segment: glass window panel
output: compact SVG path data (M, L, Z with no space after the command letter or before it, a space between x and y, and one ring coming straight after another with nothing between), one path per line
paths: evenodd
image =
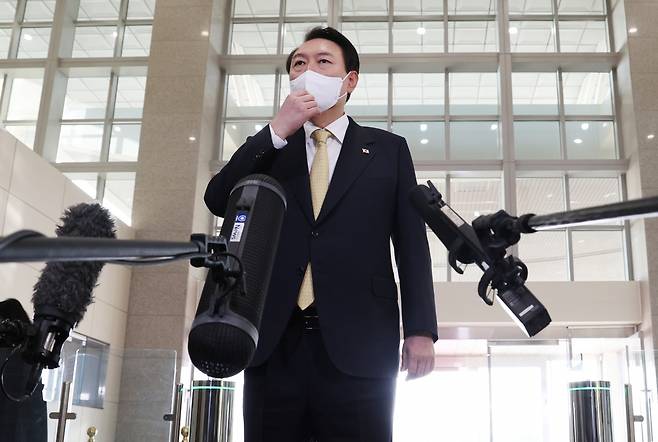
M80 0L77 20L91 20L114 19L118 19L121 0Z
M7 118L10 120L37 120L40 103L43 78L14 78L12 84Z
M570 210L574 210L583 208L615 203L621 201L619 181L617 178L569 178ZM601 223L611 225L622 225L622 220L608 220Z
M481 122L476 121L470 122L460 122L450 122L450 159L500 159L499 134L498 122Z
M619 281L626 280L625 269L623 231L572 231L572 236L574 281Z
M525 263L528 268L528 281L569 281L568 270L566 232L562 231L551 231L549 232L538 232L531 235L524 236L518 244L518 250L519 258Z
M567 153L568 159L617 159L616 149L614 124L612 122L588 121L568 121L566 124L566 133Z
M397 116L406 115L443 115L445 111L444 106L445 82L444 74L424 73L395 73L393 76L393 114Z
M439 239L433 232L429 231L427 234L432 266L433 281L447 281L447 249Z
M103 125L93 125L85 124L74 125L62 124L60 131L59 145L57 153L56 162L95 162L100 160L100 156L103 131Z
M76 27L75 31L72 57L78 58L97 57L112 57L114 54L114 48L117 35L116 26L104 26L102 27Z
M327 16L328 10L328 0L316 0L312 1L302 0L286 0L286 16L310 16L314 17L323 16Z
M275 54L277 49L278 25L275 23L255 23L253 24L233 24L232 35L232 40L230 53L238 55L249 54Z
M15 137L23 144L31 149L33 149L36 130L36 125L4 125L5 129Z
M410 149L412 157L414 161L435 161L445 159L445 130L443 122L422 122L393 122L392 127L392 132L405 138Z
M125 172L119 173L108 173L106 177L104 196L102 204L110 210L112 214L128 225L131 225L131 221L133 201L135 181L135 173Z
M114 115L114 119L123 118L141 118L143 111L146 82L146 76L120 76L118 80L117 89L117 94Z
M304 42L304 38L307 32L313 28L319 26L324 26L325 24L319 22L311 23L305 22L307 23L286 23L284 26L284 34L283 53L288 54L293 50L299 47Z
M94 341L90 339L84 339L81 347L75 353L75 366L73 384L72 405L77 405L91 408L102 409L105 396L106 379L110 345Z
M604 0L558 0L558 10L559 14L604 14L605 12Z
M609 73L592 73L571 72L567 73L563 73L563 81L565 108L566 115L612 115L613 111L612 106L612 87Z
M497 73L449 73L449 87L450 113L453 115L498 115L498 94Z
M509 14L552 14L552 0L535 0L531 1L523 0L509 0Z
M8 55L12 32L11 28L0 28L0 58L7 59Z
M511 21L509 26L510 42L511 52L556 52L554 26L552 21Z
M559 122L545 122L534 121L530 122L514 122L514 135L516 155L516 159L524 160L547 159L561 159Z
M24 28L21 30L21 34L18 51L18 58L46 58L48 54L48 50L51 30L48 26L47 28Z
M280 0L242 0L234 2L234 17L256 17L279 16Z
M375 22L355 23L343 22L341 31L352 43L359 54L370 53L388 53L389 31L387 22Z
M497 40L496 21L476 22L457 22L451 21L448 26L449 42L449 52L497 52Z
M444 41L443 22L395 22L393 25L393 52L398 53L417 52L415 53L434 52L444 52Z
M346 114L357 116L387 116L388 90L388 74L359 74L359 80L357 86L346 105Z
M496 0L448 0L448 14L452 15L465 14L495 14L495 8Z
M109 161L137 161L138 157L141 128L141 124L113 124L110 142Z
M84 172L86 173L63 173L69 179L79 188L87 194L90 198L95 199L97 198L97 187L98 173Z
M403 1L396 1L394 4L394 15L432 15L443 14L443 0L435 1L411 0L405 0Z
M269 117L272 115L274 99L275 76L273 75L230 75L228 78L228 94L226 108L226 113L228 117L252 117L256 116Z
M128 10L127 15L128 19L151 19L154 17L154 13L156 0L129 0L128 5Z
M0 3L0 22L13 22L15 19L16 8L17 0L2 0Z
M247 137L253 135L264 128L268 123L264 121L260 122L249 122L227 121L224 126L224 134L222 150L222 160L229 160L241 145L245 142Z
M388 15L388 0L343 0L343 15Z
M517 186L517 215L521 215L531 213L539 215L562 211L566 210L565 205L564 190L562 178L518 178L516 182Z
M85 78L69 78L67 84L67 88L62 119L102 119L105 117L109 85L109 77L89 77Z
M608 40L605 21L559 21L560 43L560 50L563 52L608 52Z
M122 56L149 56L152 32L152 25L147 25L145 26L127 26L126 25L122 51Z
M366 121L368 122L363 122L359 123L361 126L378 128L383 130L388 131L388 123L385 121Z
M514 115L558 115L558 94L557 77L556 73L512 73L513 100Z
M56 2L55 0L27 0L26 5L24 20L27 21L52 21L54 14Z

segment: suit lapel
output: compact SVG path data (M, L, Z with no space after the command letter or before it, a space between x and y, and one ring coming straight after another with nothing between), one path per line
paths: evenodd
M350 122L344 138L340 153L320 213L317 218L316 223L322 222L344 195L351 185L362 172L375 155L376 151L373 145L373 141L366 130L349 118Z
M288 195L294 195L298 202L304 215L310 224L314 223L310 187L310 183L306 152L305 134L303 127L287 139L289 144L281 150L279 164L283 171L279 172L286 177L286 183L284 186Z

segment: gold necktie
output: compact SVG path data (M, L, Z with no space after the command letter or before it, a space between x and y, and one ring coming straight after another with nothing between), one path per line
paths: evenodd
M329 184L329 162L327 148L327 139L332 135L331 132L325 129L317 129L310 136L315 141L316 150L310 173L310 183L314 218L318 218ZM303 310L313 303L314 298L311 265L309 261L300 290L298 301L299 307Z

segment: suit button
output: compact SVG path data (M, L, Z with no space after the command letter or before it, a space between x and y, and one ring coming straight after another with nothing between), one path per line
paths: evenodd
M319 237L319 233L316 231L312 231L311 234L312 237L315 238Z

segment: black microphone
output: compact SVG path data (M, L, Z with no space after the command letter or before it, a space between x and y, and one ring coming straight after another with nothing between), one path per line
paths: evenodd
M222 378L232 376L246 368L253 356L258 342L258 331L287 203L284 191L280 184L270 176L257 174L248 176L237 183L230 193L223 225L220 234L227 240L227 251L224 255L226 265L209 271L189 335L188 349L192 363L201 371L211 377Z
M45 368L58 368L61 348L68 337L70 331L82 318L92 300L92 293L104 263L100 262L48 262L34 287L32 300L34 305L34 335L30 337L22 358L32 366L27 386L27 396L34 390L40 381L41 371ZM68 208L55 232L58 237L83 237L116 238L115 226L108 211L97 203L93 204L82 203Z

